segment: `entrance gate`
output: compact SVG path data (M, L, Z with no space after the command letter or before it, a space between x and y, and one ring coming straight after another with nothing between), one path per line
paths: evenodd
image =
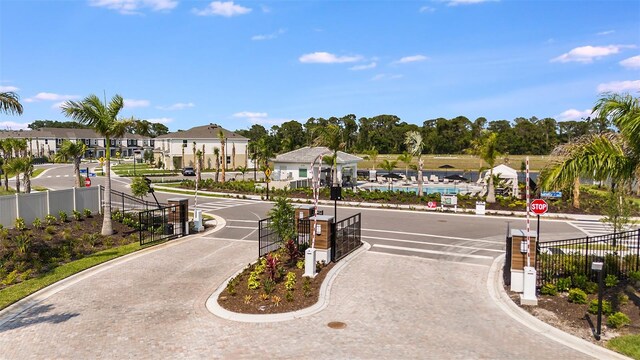
M186 235L184 233L187 221L187 210L183 203L176 205L171 205L155 209L143 211L139 211L139 237L140 245L143 245L154 242L172 239Z
M332 224L332 249L331 253L332 261L336 262L343 258L350 253L362 245L361 238L361 214L359 213L336 223Z

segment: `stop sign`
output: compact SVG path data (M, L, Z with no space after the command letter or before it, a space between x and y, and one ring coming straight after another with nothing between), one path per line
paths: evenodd
M548 205L545 200L541 199L536 199L531 202L530 206L530 210L534 213L538 215L540 215L545 214L548 210Z
M90 187L91 185L91 179L87 177L86 179L85 177L85 185L86 187Z

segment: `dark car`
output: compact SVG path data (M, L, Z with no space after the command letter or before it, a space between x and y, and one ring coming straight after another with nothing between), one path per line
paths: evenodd
M186 167L182 169L182 174L185 176L194 176L196 175L194 170L193 167Z

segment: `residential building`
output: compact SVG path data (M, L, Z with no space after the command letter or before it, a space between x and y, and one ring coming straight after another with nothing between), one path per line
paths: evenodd
M272 177L275 180L296 180L312 178L311 164L315 159L321 165L322 173L321 182L329 184L331 180L330 165L322 163L322 158L317 157L326 155L330 156L334 153L326 147L304 147L293 151L278 155L272 160L274 165L274 171ZM341 183L350 184L355 183L357 171L357 164L364 159L341 151L337 151L337 177Z

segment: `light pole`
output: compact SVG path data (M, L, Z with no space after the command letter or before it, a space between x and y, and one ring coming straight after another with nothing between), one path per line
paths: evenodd
M603 285L603 262L592 262L592 269L598 273L598 304L597 323L597 327L595 336L596 340L601 340L601 333L602 311Z

